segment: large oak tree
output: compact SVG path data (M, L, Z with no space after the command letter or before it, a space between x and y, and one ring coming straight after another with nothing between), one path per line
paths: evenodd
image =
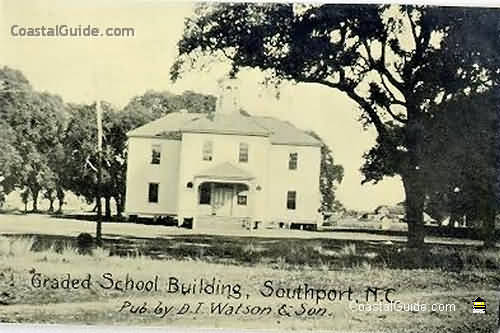
M198 64L209 56L230 63L232 76L245 68L258 68L278 84L283 80L322 85L342 92L359 106L362 121L373 126L378 134L377 143L390 155L373 157L388 165L387 160L395 161L389 167L367 175L371 181L388 174L398 174L402 177L406 198L406 215L409 247L422 247L424 240L423 217L426 177L432 170L425 169L425 125L433 115L434 106L468 90L488 89L491 84L490 76L498 72L495 63L481 64L485 59L478 56L478 49L497 45L498 11L492 10L447 8L420 6L331 5L275 4L240 4L201 5L186 23L184 34L178 45L180 55L171 70L172 79L177 79L186 70L197 68ZM464 25L475 28L467 30L461 29Z

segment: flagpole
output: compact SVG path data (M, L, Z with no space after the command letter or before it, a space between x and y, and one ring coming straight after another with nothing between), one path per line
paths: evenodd
M96 199L97 209L96 232L96 242L98 246L102 246L102 209L101 198L102 176L102 127L102 112L100 104L100 101L97 101L96 104L97 132L97 185L96 192L97 192Z

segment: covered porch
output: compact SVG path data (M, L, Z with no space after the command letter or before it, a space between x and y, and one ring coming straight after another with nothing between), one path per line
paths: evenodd
M195 176L195 188L197 192L196 199L196 220L201 221L205 224L218 222L227 223L233 222L237 224L242 221L251 219L254 211L254 177L247 172L227 162L216 166L201 173Z
M249 206L249 185L244 183L234 183L215 181L205 181L200 184L198 188L198 215L205 216L241 217L250 217Z

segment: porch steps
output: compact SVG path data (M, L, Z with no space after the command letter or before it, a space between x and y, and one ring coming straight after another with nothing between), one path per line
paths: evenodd
M245 221L249 219L245 217L238 217L216 216L199 216L195 218L195 229L214 229L235 230L239 230L244 229L246 225Z

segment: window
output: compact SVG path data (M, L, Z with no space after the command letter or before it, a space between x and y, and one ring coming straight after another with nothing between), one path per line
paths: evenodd
M210 204L211 202L211 189L210 184L206 183L202 183L200 187L199 204Z
M246 206L247 204L247 195L242 194L238 194L237 199L238 206L239 205L241 205Z
M202 150L203 160L206 161L212 161L213 153L213 145L212 141L205 141L203 145L203 152Z
M159 184L157 183L149 183L148 200L151 203L158 203L158 194Z
M287 194L287 209L294 210L296 209L296 191L288 191Z
M161 145L159 144L153 144L152 147L152 155L151 164L155 164L158 165L160 164L161 156Z
M298 153L294 152L296 153L290 153L289 156L289 170L295 170L297 169L298 159Z
M248 144L246 143L240 143L239 148L239 162L248 162Z

